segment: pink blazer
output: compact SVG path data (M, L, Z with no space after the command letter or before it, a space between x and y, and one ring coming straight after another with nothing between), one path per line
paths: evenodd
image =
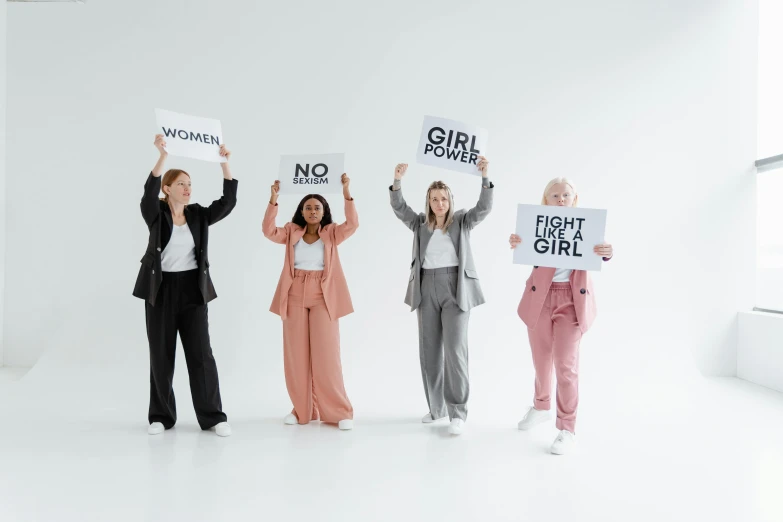
M333 223L319 228L319 235L324 245L324 274L321 281L324 298L330 318L333 321L353 312L352 302L337 250L337 246L353 234L359 226L358 217L353 200L345 200L345 208L346 222L338 225ZM283 227L277 227L275 222L279 206L269 204L263 222L263 234L269 239L277 243L286 245L285 261L271 306L270 311L280 316L284 321L287 317L287 304L289 291L294 279L294 246L304 235L305 229L289 222Z
M547 267L535 267L527 281L523 295L518 307L518 315L530 330L535 328L550 288L554 274L556 269ZM576 314L580 329L584 334L591 326L597 313L595 297L592 282L588 272L583 270L573 270L570 280Z

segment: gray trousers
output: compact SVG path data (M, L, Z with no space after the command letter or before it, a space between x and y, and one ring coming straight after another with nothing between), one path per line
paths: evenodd
M419 329L419 346L422 377L426 396L433 420L447 415L452 419L457 418L465 420L467 416L467 404L469 393L468 370L468 323L470 312L461 311L456 300L456 294L458 267L422 270L421 287L422 300L417 310Z

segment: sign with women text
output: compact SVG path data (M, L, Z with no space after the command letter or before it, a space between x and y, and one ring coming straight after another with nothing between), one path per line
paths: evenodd
M166 142L166 149L169 154L213 162L225 163L227 160L219 154L220 147L223 143L222 128L219 120L205 118L177 113L161 109L155 109L158 133L163 135Z
M279 175L281 194L308 194L315 193L319 194L342 193L342 186L341 177L344 172L344 153L335 153L333 154L305 155L282 155L280 160Z
M488 132L484 129L461 122L425 115L417 153L417 162L419 163L480 176L481 174L477 166L479 156L486 156L486 150L488 138Z
M516 232L523 242L514 249L513 262L519 264L569 269L601 271L602 257L593 252L594 246L604 243L604 237L607 211L602 209L591 209L555 206L519 204L518 208Z

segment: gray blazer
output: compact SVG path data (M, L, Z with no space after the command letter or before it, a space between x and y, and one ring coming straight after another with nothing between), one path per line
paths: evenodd
M461 310L466 311L485 302L475 267L470 244L470 232L476 225L484 220L492 208L494 185L487 180L482 182L481 194L477 205L469 210L461 209L455 212L453 222L448 231L453 242L459 259L457 294L457 301ZM421 303L421 270L429 241L432 235L426 223L426 215L412 210L404 200L401 189L395 191L391 185L389 188L391 205L396 216L414 232L411 269L406 296L404 302L411 307L411 311L416 310Z

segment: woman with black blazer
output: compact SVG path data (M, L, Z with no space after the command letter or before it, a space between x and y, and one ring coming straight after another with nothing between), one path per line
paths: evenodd
M199 425L204 431L214 427L218 436L231 436L231 429L222 410L217 370L209 340L207 303L217 297L209 273L208 248L208 227L226 217L236 205L237 180L232 178L228 162L221 164L224 179L223 196L205 208L198 204L190 204L191 182L189 174L179 169L170 169L161 177L167 154L163 135L157 134L154 142L161 155L146 181L141 202L141 212L150 232L147 249L142 260L133 295L145 300L147 333L150 352L150 377L149 434L155 435L173 427L176 421L176 405L172 386L177 335L179 331L185 355L189 376L192 399ZM222 144L219 153L228 160L231 154ZM158 198L162 188L165 198Z

